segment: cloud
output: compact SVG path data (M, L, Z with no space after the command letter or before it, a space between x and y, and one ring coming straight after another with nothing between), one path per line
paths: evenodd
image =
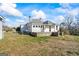
M76 7L73 8L72 4L73 5L75 4L67 3L60 3L61 8L60 6L60 8L56 8L54 11L58 14L58 12L60 16L62 13L63 16L72 15L74 17L78 15L79 13L79 7L74 8Z
M28 22L27 19L18 19L18 18L12 21L10 18L5 18L3 26L4 25L10 27L17 27L23 24L26 24ZM25 18L26 18L26 17L25 16Z
M12 24L10 19L8 18L7 17L4 21L3 25L5 26L12 27L13 27L13 24Z
M15 21L20 22L24 22L24 20L20 20L18 19Z
M5 20L6 22L10 22L11 20L7 18Z
M64 17L60 15L61 16L56 17L60 20L63 21L64 19Z
M18 20L18 18L15 22L15 24L13 24L13 27L20 27L18 26L23 25L27 23L23 20Z
M41 10L36 11L38 10L33 10L32 13L33 18L40 18L45 19L46 18L46 14Z
M22 17L24 15L17 9L16 8L16 4L12 3L1 3L0 6L0 10L1 12L0 13L4 13L5 11L5 15L6 14L14 16L18 16Z
M53 10L57 13L60 13L65 14L69 12L69 10L68 9L64 9L60 7L61 8L57 8Z
M16 4L15 0L0 0L1 3L11 3L15 2Z
M60 15L54 18L54 22L57 24L59 24L65 20L64 16Z
M79 14L79 7L74 8L76 7L74 7L73 9L72 4L73 6L78 4L65 3L61 3L61 5L60 3L61 7L59 11L63 10L62 11L62 12L66 11L66 14L74 15L75 16Z
M11 27L18 27L23 24L26 24L25 20L17 19L16 19L13 24L12 21L11 21L8 19L5 20L7 21L3 24L6 26Z
M72 10L68 13L71 15L76 16L79 14L79 8L77 8Z
M2 3L1 5L5 6L10 7L16 8L16 4L14 3Z
M72 8L69 3L60 3L60 6L64 9L71 9Z
M16 18L15 23L14 22L12 26L15 27L20 27L18 26L26 24L29 20L28 21L26 16L25 15L25 19L17 19Z

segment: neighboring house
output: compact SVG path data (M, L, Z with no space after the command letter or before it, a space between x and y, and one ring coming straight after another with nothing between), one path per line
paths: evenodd
M54 32L58 32L59 30L59 26L54 23L50 22L52 21L48 21L42 22L41 20L37 19L33 19L33 20L26 24L24 25L19 26L21 27L21 31L22 33L25 32L29 32L33 33L31 32L36 33L49 33L50 31L50 33Z
M0 15L0 39L4 38L3 37L2 26L2 21L3 19Z

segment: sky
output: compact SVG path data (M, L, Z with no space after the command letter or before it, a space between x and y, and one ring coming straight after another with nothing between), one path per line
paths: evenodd
M53 22L57 24L60 24L62 21L63 23L63 21L67 15L72 15L74 17L79 16L79 3L0 3L0 14L2 17L3 15L5 19L4 20L5 24L11 27L16 27L21 25L22 24L27 24L25 23L29 22L29 16L31 16L31 19L37 19L42 18L43 21L48 20Z

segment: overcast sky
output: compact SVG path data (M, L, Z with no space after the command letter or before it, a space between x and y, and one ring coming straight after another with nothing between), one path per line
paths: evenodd
M44 20L49 20L56 23L61 23L64 19L65 16L69 14L70 14L74 16L78 16L79 14L79 3L74 3L70 4L66 3L62 4L63 3L51 3L53 4L49 3L32 3L34 4L30 3L0 3L0 15L5 17L5 18L6 25L13 26L19 26L21 24L29 22L28 21L28 16L32 16L32 18L42 18Z

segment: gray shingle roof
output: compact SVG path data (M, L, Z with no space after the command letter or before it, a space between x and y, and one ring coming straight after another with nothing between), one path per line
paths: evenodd
M38 19L34 19L30 22L35 23L42 23L42 21Z
M38 19L34 19L29 23L35 24L39 24L40 25L44 23L40 20Z
M34 19L30 22L28 23L32 24L41 25L45 24L43 25L54 25L56 24L50 21L46 21L44 22L39 19Z
M56 24L50 21L46 21L44 22L43 23L43 24L54 25Z

